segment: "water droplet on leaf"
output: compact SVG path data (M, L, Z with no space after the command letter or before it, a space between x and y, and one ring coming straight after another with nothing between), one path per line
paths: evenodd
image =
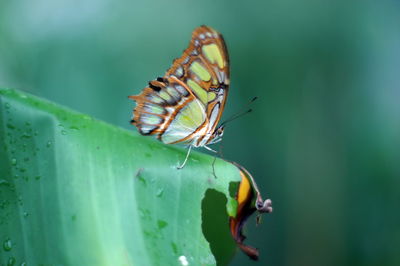
M12 243L10 239L9 238L5 240L3 244L3 249L6 251L10 251L12 248Z
M162 197L164 190L163 188L159 188L156 193L157 198L158 197Z
M14 257L10 257L7 263L7 266L13 266L15 264L16 260Z
M10 184L7 180L1 179L0 180L0 186L3 186L1 185L5 186L9 186Z

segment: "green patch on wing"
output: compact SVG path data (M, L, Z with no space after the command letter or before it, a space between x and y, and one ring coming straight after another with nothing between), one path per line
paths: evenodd
M221 52L216 44L211 44L207 45L202 46L202 50L208 60L213 64L217 63L218 66L221 70L224 66L224 60L222 56Z
M205 120L205 113L201 104L197 100L193 100L184 107L181 110L175 117L165 132L162 136L163 143L172 143L176 141L180 140L193 133Z
M195 61L191 64L190 69L193 73L194 73L201 79L205 81L209 81L211 78L211 76L207 69L200 63L197 61Z
M188 85L196 95L199 100L204 104L205 107L208 102L207 97L207 92L198 84L194 81L190 79L188 79L187 82Z

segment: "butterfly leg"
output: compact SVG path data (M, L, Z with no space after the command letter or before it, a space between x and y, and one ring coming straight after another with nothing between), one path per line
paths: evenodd
M216 153L218 152L212 149L207 146L204 145L203 147L212 152Z
M213 173L214 177L217 179L216 173L215 170L215 164L217 157L217 155L215 155L214 158L212 165ZM219 147L218 155L222 158L223 158L222 149L222 143Z
M217 157L218 156L214 156L213 163L212 164L213 174L215 179L217 179L217 177L215 171L215 164Z
M178 166L177 169L182 169L185 165L189 157L192 147L192 145L189 145L189 148L185 159L183 163L181 164L183 165Z

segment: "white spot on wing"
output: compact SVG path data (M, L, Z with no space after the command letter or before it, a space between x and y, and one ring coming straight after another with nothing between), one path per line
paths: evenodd
M225 74L224 72L219 70L218 67L214 67L214 70L217 75L217 76L219 83L225 83Z
M189 56L185 58L182 62L183 64L187 64L189 61L190 60Z
M162 122L162 118L158 116L153 115L145 113L142 113L140 117L140 121L147 124L152 125L156 125L161 123Z
M225 80L225 72L220 72L221 83L226 83Z
M158 126L154 126L148 125L139 124L139 129L142 134L147 134L149 133L154 129Z
M149 103L146 102L143 107L143 111L149 113L156 114L160 114L160 115L165 113L165 112L164 108L158 105L156 105Z
M175 73L176 76L178 77L182 77L183 75L183 69L180 65L176 70Z
M200 39L205 39L205 35L203 34L201 34L199 35Z
M220 106L219 104L216 104L213 109L209 120L210 128L212 128L216 122L216 120L218 117Z
M177 89L183 96L187 96L188 94L188 92L183 86L179 85L175 85L175 89Z

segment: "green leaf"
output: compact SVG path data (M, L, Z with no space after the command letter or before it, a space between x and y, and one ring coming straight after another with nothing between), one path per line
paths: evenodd
M241 181L238 171L235 166L218 159L215 163L215 178L212 167L213 157L196 152L192 153L185 167L181 170L175 169L185 157L186 150L173 146L165 145L153 139L102 122L29 95L13 90L0 90L0 242L0 264L61 265L185 265L185 260L191 265L204 265L227 264L234 252L235 245L229 233L227 211L235 208L229 189L230 183Z

